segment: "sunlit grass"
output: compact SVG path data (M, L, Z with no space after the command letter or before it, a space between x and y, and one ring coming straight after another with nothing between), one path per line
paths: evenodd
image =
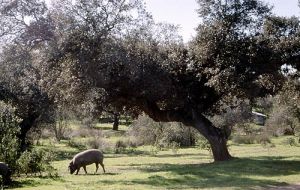
M58 190L62 189L71 190L78 189L82 190L111 189L214 189L259 189L263 187L286 185L300 182L300 147L287 145L284 140L289 137L280 137L272 140L276 147L262 146L261 144L243 145L230 145L229 148L232 155L237 158L227 162L214 163L212 158L210 152L196 148L190 148L180 149L176 152L169 150L159 151L152 146L139 147L129 154L105 154L104 162L107 172L104 174L100 167L98 173L94 175L95 165L87 166L88 176L81 170L78 176L69 174L67 168L69 162L72 157L78 150L68 147L66 142L62 142L51 147L59 156L52 164L57 170L59 177L55 178L23 177L15 178L15 189L46 190Z

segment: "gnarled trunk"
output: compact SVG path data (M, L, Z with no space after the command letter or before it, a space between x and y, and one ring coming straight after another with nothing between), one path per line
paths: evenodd
M28 143L26 141L26 137L28 132L34 124L36 120L38 117L38 115L36 114L30 114L25 118L24 118L22 122L20 124L20 135L19 133L18 137L20 141L20 149L21 151L25 151L27 149L28 145Z
M228 138L226 134L223 130L216 127L205 117L202 115L193 113L194 123L193 127L199 131L208 141L210 144L213 156L215 161L223 161L230 160L232 157L229 152L228 150L227 143L227 138Z
M227 143L228 136L226 132L221 129L216 127L204 116L196 111L192 107L188 110L174 110L166 111L160 110L156 104L150 102L146 102L143 107L145 112L153 119L156 121L165 122L180 122L186 125L186 126L190 126L194 128L198 131L207 139L210 144L213 156L215 161L225 161L233 159L228 150Z

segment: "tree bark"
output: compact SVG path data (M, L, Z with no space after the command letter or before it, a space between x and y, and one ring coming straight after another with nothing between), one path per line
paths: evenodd
M210 144L213 156L215 161L224 161L232 159L232 157L229 152L228 149L227 144L227 140L228 138L225 132L221 129L216 127L205 117L201 114L197 114L193 113L194 123L193 127L199 131L208 141Z
M210 139L208 140L211 146L212 153L215 161L226 161L232 159L232 157L229 152L228 149L227 144L227 140L225 138L221 137L215 137L217 138Z
M120 115L116 113L115 112L114 117L113 130L118 131L119 121Z
M35 122L38 117L38 115L36 114L29 114L28 117L24 118L22 122L20 124L20 135L19 133L18 137L20 141L20 149L21 151L25 151L27 149L28 145L28 143L26 141L26 137L29 130L31 129Z

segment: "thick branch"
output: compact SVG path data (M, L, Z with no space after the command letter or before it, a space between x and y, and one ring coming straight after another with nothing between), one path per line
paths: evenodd
M155 102L151 102L146 100L147 101L144 101L142 105L143 105L142 108L145 113L155 121L160 122L180 122L188 126L192 125L192 116L189 111L185 111L185 110L181 108L182 109L166 110L161 110L157 105Z

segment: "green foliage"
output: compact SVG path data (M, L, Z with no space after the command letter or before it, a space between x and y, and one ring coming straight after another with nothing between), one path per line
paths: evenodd
M234 129L235 133L241 135L253 135L262 133L265 129L264 127L257 125L253 123L241 123L236 125L235 124Z
M16 166L16 161L20 153L19 151L20 149L19 144L20 146L17 136L19 133L19 126L20 120L15 114L15 110L12 106L1 101L0 102L0 160L8 164L10 168L14 171L16 170L17 164Z
M127 147L126 141L125 143L123 140L118 140L115 144L114 151L116 154L121 153L123 153Z
M268 135L264 134L249 134L247 135L234 135L232 139L233 142L239 144L254 144L256 143L263 144L263 145L271 143L270 137Z
M238 136L234 136L232 139L233 142L239 144L254 144L255 142L255 136L251 135L247 135L243 136L237 135Z
M31 174L35 174L40 173L38 174L42 175L42 172L47 172L48 175L53 175L51 174L55 171L51 164L50 164L53 159L54 159L52 151L45 151L41 149L33 149L29 151L25 151L17 161L18 168L18 172L20 173Z
M83 144L81 141L80 141L73 138L67 141L68 146L69 146L73 148L79 149L80 150L85 148L84 142Z
M20 152L20 147L19 139L16 137L19 133L19 126L20 120L15 114L15 109L10 105L0 101L0 156L0 160L6 162L13 171L19 173L39 173L47 171L47 172L51 173L54 171L50 164L53 159L53 155L52 152L47 152L40 150L34 149L30 151Z
M132 141L136 142L137 145L154 145L160 148L171 148L175 144L181 147L188 146L192 146L196 144L196 140L199 136L195 130L189 127L183 125L179 123L169 123L155 122L150 118L144 115L139 116L137 120L133 122L129 129L128 133Z
M184 46L176 34L176 27L169 25L157 25L146 11L142 1L127 1L109 0L79 1L67 0L57 1L52 9L48 9L44 1L33 0L28 3L22 0L18 3L5 1L0 4L1 24L0 35L2 40L10 42L6 47L1 47L0 81L1 85L0 97L14 102L18 107L23 119L21 143L25 145L26 132L39 120L46 119L53 120L46 112L59 106L77 108L80 115L84 112L95 114L110 107L137 115L143 111L157 121L173 121L182 122L188 125L199 123L207 125L198 130L208 137L227 139L228 133L214 127L206 117L219 111L219 106L222 101L232 105L235 98L253 98L275 93L281 88L286 75L282 72L282 66L288 64L294 68L299 68L299 54L295 53L300 47L299 39L299 18L282 18L272 16L268 5L258 0L198 0L200 7L198 11L202 21L197 30L197 34L188 47ZM153 144L159 147L172 147L174 142L182 146L195 145L195 132L188 128L177 123L167 124L153 123L150 131L148 125L132 128L137 131L133 136L142 144ZM63 124L54 130L59 141L63 136ZM226 145L218 147L222 142L214 141L216 150L226 149ZM29 23L19 22L20 14L25 18L31 18ZM298 126L299 122L288 119L290 127ZM216 159L223 160L230 159L227 155ZM227 121L234 122L232 117Z
M300 131L300 82L296 80L288 80L285 85L284 89L276 96L273 99L273 104L271 112L269 117L266 122L267 127L270 132L276 135L294 135Z
M211 147L209 143L204 137L200 137L197 141L196 145L199 149L208 150L210 152L211 151Z
M292 137L287 138L284 142L284 144L286 144L292 146L299 146L298 142L297 142L296 138Z

